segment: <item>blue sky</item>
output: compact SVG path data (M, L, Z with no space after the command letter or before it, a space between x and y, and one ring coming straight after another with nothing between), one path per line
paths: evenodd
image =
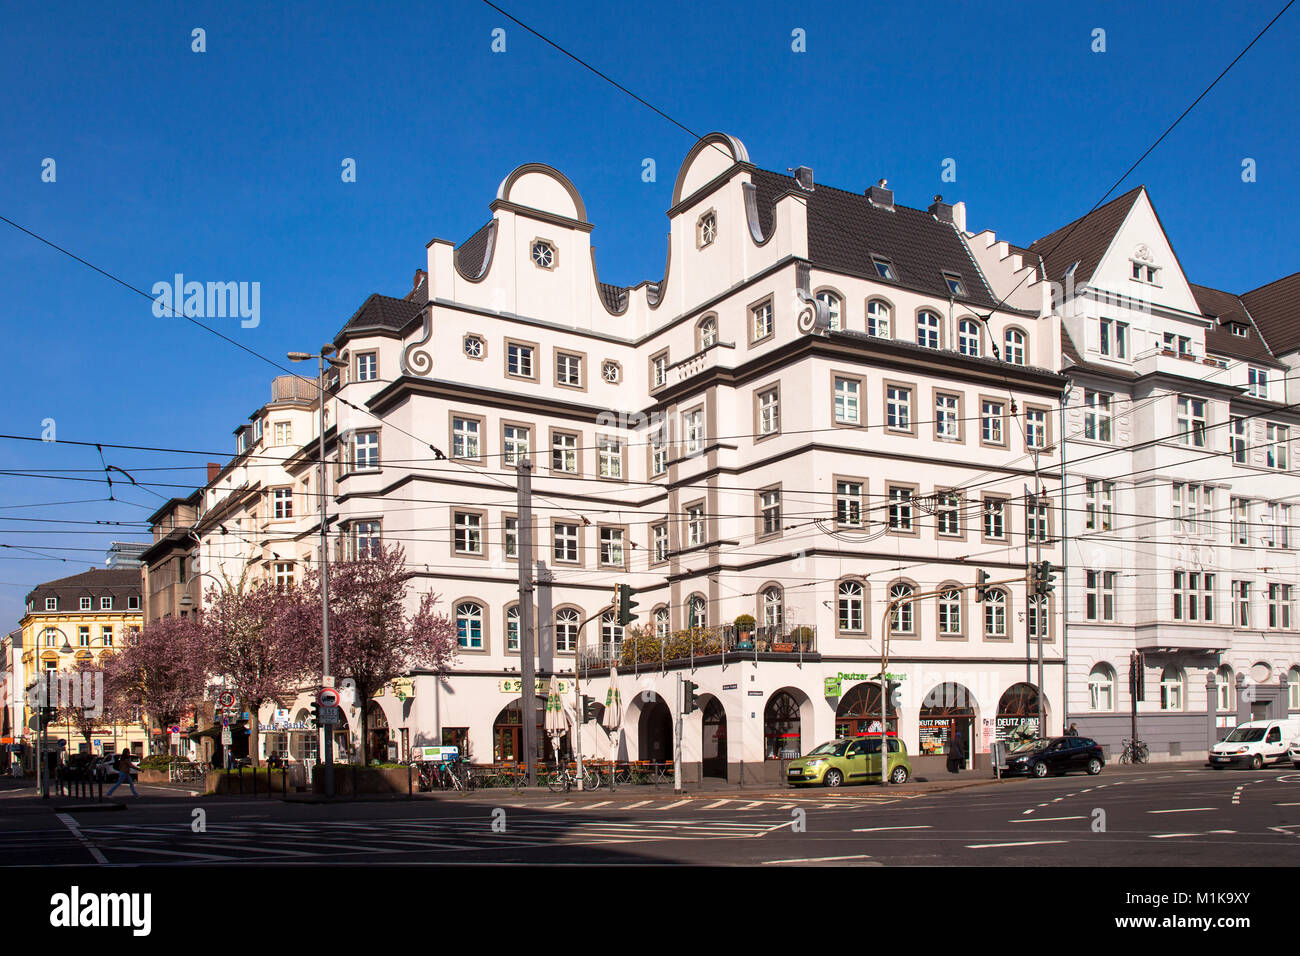
M276 360L327 341L370 292L404 295L432 237L460 242L485 221L498 183L516 165L539 160L563 170L585 196L601 280L629 284L663 275L668 197L691 137L475 0L434 4L164 3L11 6L0 46L0 213L145 290L179 272L193 279L261 283L261 324L215 319L224 333ZM499 4L699 133L722 129L741 137L757 165L778 170L809 164L820 182L858 191L885 176L902 204L924 207L935 193L968 203L969 224L1025 244L1085 212L1284 3L1068 3L747 4L739 18L723 3L516 5ZM137 521L203 479L202 462L230 454L233 429L268 397L273 368L181 320L155 318L149 302L0 222L0 285L10 354L0 432L35 437L52 418L59 438L192 449L203 456L108 450L107 463L133 471L156 486L118 491L133 503L35 504L106 497L105 483L0 475L0 542L67 558L66 563L0 547L0 626L15 627L25 592L38 582L103 564L102 548L115 536L9 518ZM1296 271L1294 170L1300 147L1291 85L1300 11L1292 8L1120 189L1146 182L1185 269L1195 281L1241 292ZM0 470L99 469L96 450L0 440ZM341 182L343 159L357 160L357 182ZM1241 182L1243 158L1256 160L1257 182ZM193 28L206 30L206 53L191 52ZM957 182L940 181L944 159L956 159ZM1093 29L1106 30L1106 53L1091 52ZM44 158L56 160L56 182L40 181ZM641 180L644 158L657 161L657 182ZM792 52L792 30L805 30L807 53ZM505 53L490 50L496 27L506 29ZM66 478L103 478L94 471L59 471Z

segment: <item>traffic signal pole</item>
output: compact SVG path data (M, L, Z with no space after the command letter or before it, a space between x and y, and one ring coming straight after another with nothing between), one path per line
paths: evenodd
M536 786L536 759L537 739L536 716L536 685L532 571L534 555L532 528L531 493L531 460L524 454L517 461L517 497L519 552L518 557L518 575L520 627L522 749L527 769L527 781L530 788Z
M682 676L680 670L677 674L676 699L676 709L677 713L674 756L674 792L679 795L682 791L682 772L681 768L682 760L683 710L684 705Z

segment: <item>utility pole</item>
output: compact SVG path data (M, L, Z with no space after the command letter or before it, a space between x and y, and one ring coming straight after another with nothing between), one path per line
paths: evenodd
M679 795L682 791L682 773L681 769L682 757L683 711L684 704L683 689L683 680L680 670L676 675L676 713L677 711L674 757L674 792Z
M1037 661L1038 717L1037 734L1041 738L1046 736L1045 713L1045 689L1043 683L1043 631L1046 625L1046 616L1047 601L1044 593L1042 602L1043 614L1035 615L1036 600L1039 596L1035 584L1037 580L1037 569L1042 568L1042 534L1046 529L1038 526L1040 484L1038 474L1039 452L1034 450L1034 463L1036 486L1033 495L1025 486L1027 525L1034 529L1035 552L1034 573L1027 577L1027 611L1029 620L1037 619Z
M525 454L516 461L517 485L517 507L519 527L518 581L520 616L520 626L522 750L526 762L528 787L536 786L536 690L532 568L533 552L531 501L531 462Z

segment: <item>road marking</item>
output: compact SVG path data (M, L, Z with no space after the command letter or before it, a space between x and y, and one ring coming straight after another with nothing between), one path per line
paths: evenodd
M659 808L657 809L664 810L670 809L690 803L691 799L683 799Z
M896 830L903 830L926 829L932 828L928 825L911 825L909 826L898 826L865 828L855 828L852 832L874 832Z
M606 800L602 801L593 803L587 805L587 809L592 809L600 807L607 805L613 801Z
M1238 831L1230 830L1213 830L1199 833L1178 833L1156 834L1150 835L1156 839L1190 837L1206 835L1225 834L1234 834Z
M745 806L738 809L747 810L766 805L766 801L753 801Z
M777 808L782 810L795 808L796 804L785 804Z
M1279 803L1275 803L1274 806L1300 806L1300 803L1294 802L1283 802Z
M1047 818L1036 817L1028 820L1012 820L1007 822L1013 823L1034 822L1044 822L1070 820L1086 819L1086 817L1079 815L1074 816L1066 816Z
M1059 802L1063 799L1065 799L1063 797L1060 797L1056 798L1052 801L1050 802L1056 803L1054 802Z
M652 801L648 800L644 800L642 801L628 805L623 809L632 809L647 805Z
M996 848L1037 845L1060 844L1068 843L1070 841L1060 840L1052 840L1050 841L1032 841L968 845L965 847L971 849Z
M546 806L545 809L552 809L564 807L569 805L573 803L573 801L566 801L555 804Z
M1033 814L1035 812L1034 809L1035 808L1031 808L1024 811L1023 810L1022 816L1025 815Z
M1189 808L1171 809L1151 810L1145 811L1152 814L1154 814L1212 811L1217 808L1209 807L1201 808Z
M792 859L762 861L762 865L770 865L790 863L807 863L841 861L856 859L870 859L870 855L851 855L849 856L839 856L816 858Z
M106 864L107 860L91 841L82 834L75 820L65 813L57 813L56 816L69 830L98 863Z
M733 801L729 799L721 799L702 808L703 809L713 809L724 805Z

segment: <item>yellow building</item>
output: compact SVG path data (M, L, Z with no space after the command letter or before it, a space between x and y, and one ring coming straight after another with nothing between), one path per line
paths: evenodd
M141 596L141 574L138 568L96 569L39 585L27 595L25 611L19 629L21 648L11 649L11 687L30 688L39 673L49 671L71 671L84 661L97 666L124 644L130 633L139 631L142 625ZM129 748L140 754L149 753L149 732L136 715L128 722L106 716L92 726L90 744L75 723L61 720L48 726L46 748L69 747L71 752L109 753ZM21 699L15 701L15 729L30 746L36 733L28 726L35 711ZM26 760L31 760L29 745Z

